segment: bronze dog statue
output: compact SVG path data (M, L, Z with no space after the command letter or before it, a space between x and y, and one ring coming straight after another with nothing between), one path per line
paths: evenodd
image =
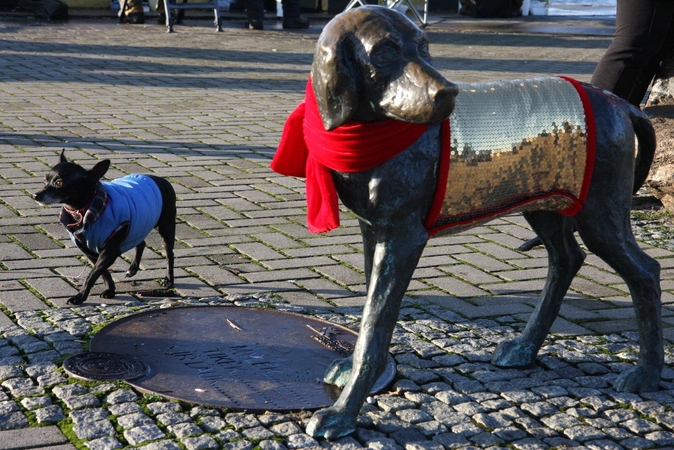
M548 78L512 82L454 85L432 68L426 35L401 13L377 6L363 6L338 15L324 29L317 44L306 99L290 117L271 168L283 174L307 177L308 220L311 231L325 231L338 225L335 216L337 197L359 218L364 247L367 295L360 332L352 357L334 362L325 374L325 382L344 387L333 406L315 412L308 425L307 433L332 439L355 431L357 416L368 393L383 370L402 299L430 234L440 231L455 232L508 213L521 210L549 253L548 277L540 300L521 337L499 344L491 361L501 367L520 367L532 364L558 313L562 301L585 256L572 232L576 228L587 247L610 265L628 284L638 319L640 350L638 364L620 375L614 386L619 391L638 392L658 389L664 356L660 315L659 264L640 249L631 232L630 210L633 188L644 182L655 150L655 139L651 122L640 111L608 92L571 80ZM501 109L510 109L515 118L515 140L508 141L503 133L490 134L492 140L506 142L502 152L482 149ZM465 105L473 105L483 117L476 120L483 131L466 129L459 116L472 113ZM451 137L447 137L447 119L453 111ZM521 139L524 128L538 131ZM557 119L567 108L572 118ZM640 142L635 164L635 133ZM403 140L405 149L388 149ZM451 163L447 160L445 146L451 149ZM450 208L441 203L452 195ZM467 178L454 178L454 172ZM344 142L357 143L349 148Z

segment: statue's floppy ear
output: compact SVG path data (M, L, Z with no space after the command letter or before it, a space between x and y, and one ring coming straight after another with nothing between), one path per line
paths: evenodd
M357 83L357 75L353 56L349 53L354 49L348 38L324 32L317 45L311 72L313 88L323 124L326 130L331 130L349 121L352 117L358 104Z

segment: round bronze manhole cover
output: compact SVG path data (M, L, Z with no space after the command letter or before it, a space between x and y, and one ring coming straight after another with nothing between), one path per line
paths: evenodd
M128 355L145 363L150 369L146 376L127 382L143 392L154 392L166 397L188 402L248 411L272 411L311 410L331 405L335 399L334 387L325 385L321 380L330 362L349 354L358 336L351 330L309 316L266 309L236 307L198 306L153 310L126 317L103 328L94 336L90 347L92 352L102 352ZM392 381L396 373L395 364L390 356L387 369L375 386L373 392L381 391Z
M98 352L92 352L74 355L69 357L64 360L63 365L65 371L76 378L101 381L108 380L132 380L145 376L148 372L148 367L141 361L134 357L127 355Z

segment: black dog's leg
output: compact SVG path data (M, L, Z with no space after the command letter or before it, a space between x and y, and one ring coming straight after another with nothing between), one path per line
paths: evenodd
M133 261L129 267L125 275L126 278L132 277L137 274L140 266L140 262L146 245L145 241L142 241L136 248L135 256Z
M631 231L629 210L620 216L608 214L590 217L579 215L579 233L588 248L609 264L626 282L632 297L638 325L640 350L637 366L622 373L614 384L616 391L638 393L658 390L661 370L664 364L663 338L661 320L660 264L649 256L638 246ZM623 236L623 241L616 241L616 236Z
M172 186L166 179L158 177L150 176L157 185L162 195L162 210L156 226L159 233L162 238L167 260L167 269L165 277L161 282L162 287L171 288L174 286L174 252L177 210L176 209L176 195Z
M103 293L104 298L113 298L115 293L114 290L114 283L108 269L121 254L120 249L120 244L124 239L128 231L128 226L121 228L113 237L111 237L95 260L95 265L85 280L79 293L72 297L66 302L69 304L78 305L83 303L87 298L93 286L98 278L102 275L105 281L108 286L108 290Z
M501 367L524 367L533 364L537 354L558 314L563 299L573 279L583 263L585 255L579 246L573 235L573 221L551 212L536 212L523 214L545 246L548 252L548 276L539 303L532 314L522 335L514 340L501 342L497 347L492 357L492 363Z
M390 341L398 316L401 301L425 246L428 236L417 215L412 215L402 223L388 225L386 232L379 233L374 251L373 263L368 290L368 297L363 313L363 319L353 355L353 365L349 379L335 404L314 414L307 427L307 433L314 436L322 436L328 438L337 438L351 433L355 430L357 415L372 386L385 368Z
M115 285L109 270L104 270L101 275L102 276L107 287L107 289L100 294L100 298L110 299L114 298L116 293ZM88 254L88 251L86 255L91 262L95 265L98 259L98 255Z
M364 268L366 280L366 290L369 291L370 283L370 279L372 271L376 242L376 238L371 226L363 221L359 221L363 241L364 255ZM352 356L333 361L326 371L324 377L324 382L342 388L346 385L350 377L352 366Z
M115 285L109 270L104 270L101 274L107 287L107 289L100 294L100 297L106 299L112 299L115 297L116 293Z
M163 239L163 242L167 260L167 269L165 278L161 282L162 287L171 288L174 286L174 253L175 231L175 214L172 221L169 225L164 226L160 224L158 230Z

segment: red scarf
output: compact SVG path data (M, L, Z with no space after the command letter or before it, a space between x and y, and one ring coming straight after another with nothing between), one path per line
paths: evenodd
M307 221L309 230L313 233L326 232L339 226L338 198L331 174L330 169L341 172L361 172L372 168L396 156L410 146L428 129L428 125L422 125L394 120L366 123L351 121L331 131L326 131L323 125L310 79L307 85L305 98L290 115L285 124L279 146L271 164L271 169L278 173L289 176L306 177Z

